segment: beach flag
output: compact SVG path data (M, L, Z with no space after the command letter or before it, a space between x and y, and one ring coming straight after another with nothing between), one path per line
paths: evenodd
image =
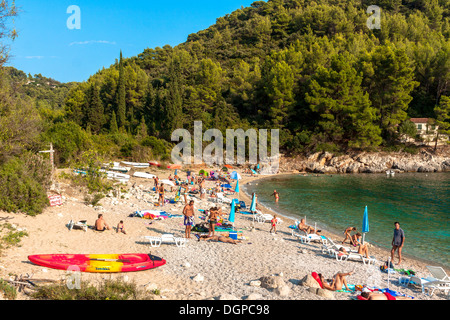
M364 234L369 232L369 228L368 211L367 206L365 206L365 209L363 219L362 228L363 238L362 242L364 243L365 236L366 235Z
M234 198L231 204L231 208L229 218L228 217L229 222L231 222L234 226L235 218L235 203Z

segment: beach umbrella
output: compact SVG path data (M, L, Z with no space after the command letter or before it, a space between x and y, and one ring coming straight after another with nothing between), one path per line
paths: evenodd
M369 232L369 228L368 211L367 206L365 206L365 209L363 219L362 228L363 238L362 242L364 243L365 236L366 235L364 234Z
M235 218L235 201L232 201L231 206L230 214L228 220L233 224L234 224Z
M250 207L250 211L252 212L256 211L256 195L257 194L253 193L252 200Z
M233 171L230 176L231 179L237 180L241 179L241 176L235 171Z
M235 187L235 190L233 190L237 193L239 193L239 181L238 179Z

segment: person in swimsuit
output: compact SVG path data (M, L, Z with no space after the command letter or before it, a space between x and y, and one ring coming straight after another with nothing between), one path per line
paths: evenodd
M305 219L303 218L297 226L299 230L307 233L308 234L316 233L316 234L322 230L317 230L317 231L312 227L305 224Z
M346 277L351 275L355 272L354 271L347 273L338 273L333 277L332 281L329 282L324 279L323 275L319 273L318 275L321 281L323 288L331 291L335 291L342 290L343 286L347 289L345 290L350 291L347 285L347 282Z
M351 233L352 231L356 231L357 230L356 227L348 227L344 232L345 238L342 242L343 245L347 239L349 239L351 244L354 245Z
M184 207L183 212L184 218L185 232L185 236L186 238L190 238L191 236L191 229L194 223L194 201L192 200Z
M164 206L164 196L165 192L164 189L164 185L162 182L159 188L158 187L159 195L159 202L160 206Z
M400 265L402 258L401 253L404 243L405 239L405 235L403 230L400 227L399 222L395 222L394 225L395 226L393 240L392 240L391 261L394 261L394 254L397 249L398 251L399 260L398 264Z
M273 218L271 221L272 227L271 225L270 233L272 233L272 229L276 235L276 226L278 219L277 221L277 217L275 214Z
M358 249L357 253L366 256L366 258L369 258L369 254L368 245L366 244L360 244L358 248ZM345 254L349 254L350 253L346 251L344 247L340 247L342 248L339 248L339 251Z
M210 209L209 222L209 231L208 236L214 236L215 234L215 224L217 223L217 219L218 211L217 207L214 207Z
M111 230L111 229L104 219L103 216L103 214L99 214L98 217L98 218L95 222L95 229L96 231L100 231Z
M123 221L122 219L117 226L116 232L119 233L117 232L121 232L125 234L126 234L126 233Z
M236 244L241 243L241 241L232 239L229 237L227 237L219 235L210 236L204 235L200 236L198 235L194 235L197 237L198 241L202 241L201 240L205 241L209 240L214 241L226 243Z
M390 293L386 292L370 292L368 289L367 291L363 291L360 295L368 300L413 300L409 297L401 296L392 296Z
M275 196L275 202L278 202L279 198L279 194L275 189L272 195L273 196Z

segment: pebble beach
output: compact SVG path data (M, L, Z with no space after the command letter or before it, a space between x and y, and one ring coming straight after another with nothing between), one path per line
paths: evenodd
M411 296L416 300L448 300L447 296L441 291L437 291L431 296L422 292L420 287L414 284L404 285L398 279L404 275L382 273L379 268L391 254L387 250L369 245L370 255L377 259L375 265L367 265L357 260L339 261L322 251L322 244L318 242L302 243L292 233L291 225L296 221L281 215L282 223L278 225L276 234L269 232L271 226L269 222L261 223L254 221L251 215L236 213L234 226L243 237L241 243L235 244L207 241L198 241L193 235L184 248L172 244L163 244L159 247L151 247L143 236L159 236L163 234L172 234L177 237L184 237L184 228L182 214L184 200L158 207L153 204L157 201L153 179L148 179L132 177L124 186L120 197L107 196L101 200L99 206L86 205L81 192L63 180L58 181L60 193L63 197L63 205L54 207L48 207L43 214L33 217L24 214L0 212L0 224L8 223L18 230L25 230L28 235L21 240L20 246L4 249L0 258L0 278L8 279L15 275L32 274L35 279L41 278L59 280L65 277L66 271L47 268L32 264L26 257L37 254L77 254L150 253L166 260L166 264L157 268L140 272L103 274L83 273L81 279L93 282L108 278L132 281L145 290L158 290L159 294L153 297L157 300L353 300L360 292L333 292L326 290L318 290L310 281L311 272L321 273L330 280L337 272L355 272L346 279L349 284L386 288ZM88 225L93 225L99 213L102 213L107 223L114 228L123 219L127 234L118 233L114 230L99 232L92 230L68 230L67 223L71 220L87 220ZM221 206L226 219L231 207L224 203L216 204L208 195L202 200L199 194L187 196L188 200L194 200L195 223L203 222L204 215L199 209L207 210L217 205ZM400 268L414 270L419 277L430 276L426 262L406 257ZM160 220L152 220L129 216L139 210L163 210L176 216ZM240 186L257 182L260 176L252 176L237 169L241 176ZM150 168L140 170L157 175L161 179L167 179L173 171ZM322 230L321 234L332 239L336 243L341 243L344 237ZM250 196L241 191L238 198L249 206L251 202ZM24 300L31 299L24 293L18 295L17 299ZM206 180L206 188L213 187L216 181ZM174 197L176 188L171 193L169 188L166 195L169 199ZM262 213L275 214L266 208L259 206ZM227 232L216 231L216 234L228 235ZM180 176L184 179L186 174L182 172ZM231 199L237 195L227 195Z

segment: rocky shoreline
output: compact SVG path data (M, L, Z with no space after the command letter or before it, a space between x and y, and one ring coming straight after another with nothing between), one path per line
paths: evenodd
M287 157L281 157L280 164L280 172L303 172L323 174L362 173L386 173L386 171L391 170L395 173L410 172L441 172L450 171L450 155L449 148L443 148L437 154L427 149L422 149L416 154L412 154L404 152L395 152L390 153L386 152L356 152L343 155L337 155L327 152L318 152L307 156Z

